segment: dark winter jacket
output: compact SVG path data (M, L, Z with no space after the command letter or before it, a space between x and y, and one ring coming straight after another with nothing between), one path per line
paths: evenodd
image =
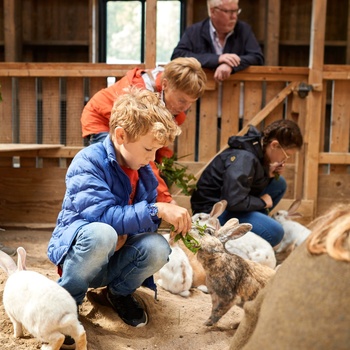
M155 232L160 224L153 222L146 205L156 201L158 183L149 164L139 169L139 178L133 204L129 206L129 200L132 189L129 178L121 168L117 161L114 147L109 135L104 141L97 143L83 149L76 155L68 169L66 176L66 191L61 210L58 216L57 223L48 246L48 256L53 263L58 265L66 255L78 231L83 225L93 222L107 223L113 227L119 235L129 234L130 235L145 232Z
M174 59L178 57L194 57L200 62L203 68L216 69L219 64L219 56L215 51L210 34L210 19L208 18L200 22L194 24L186 29L177 46L174 50L171 59ZM237 67L233 68L232 73L240 71L251 65L264 65L264 58L259 44L250 26L246 23L241 21L237 21L233 34L228 38L224 48L223 53L235 53L241 58L241 64Z
M197 183L197 188L193 193L191 197L191 206L194 213L204 212L209 213L215 203L223 199L228 201L227 210L232 211L239 211L246 212L262 210L267 205L260 197L262 191L268 184L270 180L268 170L263 163L263 152L261 144L261 135L255 127L251 126L246 135L242 136L231 136L228 141L229 148L225 150L215 157L203 172Z

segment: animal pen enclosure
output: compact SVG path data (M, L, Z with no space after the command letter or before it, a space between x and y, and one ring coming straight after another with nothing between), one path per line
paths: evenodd
M312 84L312 70L307 68L285 67L253 67L231 76L222 86L222 95L218 97L218 87L213 78L213 73L207 70L208 82L204 96L190 109L181 134L174 145L175 151L182 161L196 176L209 160L225 146L229 136L243 132L249 123L262 127L277 119L286 118L296 120L303 131L305 144L302 151L288 161L285 175L288 183L288 192L280 206L287 206L296 198L302 199L301 212L310 219L323 212L333 203L349 203L349 166L350 100L348 96L350 85L350 66L337 66L325 65L319 76L321 84ZM98 90L106 86L108 77L112 74L118 80L131 66L99 64L0 63L0 80L3 101L0 105L0 226L52 226L55 222L65 190L64 179L67 168L75 154L84 146L81 134L80 117L84 104ZM188 199L178 194L177 201L188 207Z

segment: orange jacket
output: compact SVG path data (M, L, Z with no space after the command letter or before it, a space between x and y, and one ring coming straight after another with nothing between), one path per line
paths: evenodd
M109 120L114 102L119 95L125 93L125 89L131 85L141 88L146 88L146 84L141 75L147 71L139 68L134 68L126 73L126 75L114 84L97 92L89 101L84 108L81 116L82 132L82 136L85 137L92 134L109 131ZM160 176L159 170L153 162L150 163L159 183L157 201L164 202L170 202L172 199L168 188L164 181ZM156 152L156 160L159 164L164 156L169 158L173 155L173 151L167 147L163 147ZM163 72L159 71L155 79L155 83L156 87L155 91L161 93L162 91L161 77ZM178 125L180 125L185 121L186 113L182 112L174 117Z

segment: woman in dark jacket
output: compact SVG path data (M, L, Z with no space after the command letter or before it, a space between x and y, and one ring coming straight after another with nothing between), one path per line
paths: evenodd
M251 125L246 135L238 137L234 136L230 137L228 142L229 148L218 155L214 159L203 172L197 184L197 188L191 198L192 212L197 213L202 212L209 213L214 204L224 198L228 203L227 208L219 218L222 225L232 218L237 218L241 222L252 223L254 232L269 242L272 246L276 246L281 240L284 234L282 226L267 214L276 206L283 196L286 190L286 180L280 175L283 171L286 160L301 148L303 141L300 129L297 124L290 120L278 120L267 126L261 133Z

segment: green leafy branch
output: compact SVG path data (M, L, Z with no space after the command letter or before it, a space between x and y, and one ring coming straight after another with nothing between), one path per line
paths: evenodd
M184 165L177 162L178 158L175 154L169 158L164 157L161 164L156 163L157 166L161 174L166 180L168 186L170 187L174 184L181 189L181 192L185 195L190 196L193 191L196 187L196 183L190 184L191 181L196 182L196 178L193 174L188 172L188 167ZM179 159L187 156L180 157Z
M177 234L174 239L174 243L181 239L186 247L195 254L201 247L200 242L199 242L192 236L188 233L184 236L181 234ZM203 225L199 225L198 220L195 224L195 227L198 231L200 235L204 235L205 230L207 226L206 224L202 226ZM174 226L172 225L171 224L171 228L172 232L174 230Z

